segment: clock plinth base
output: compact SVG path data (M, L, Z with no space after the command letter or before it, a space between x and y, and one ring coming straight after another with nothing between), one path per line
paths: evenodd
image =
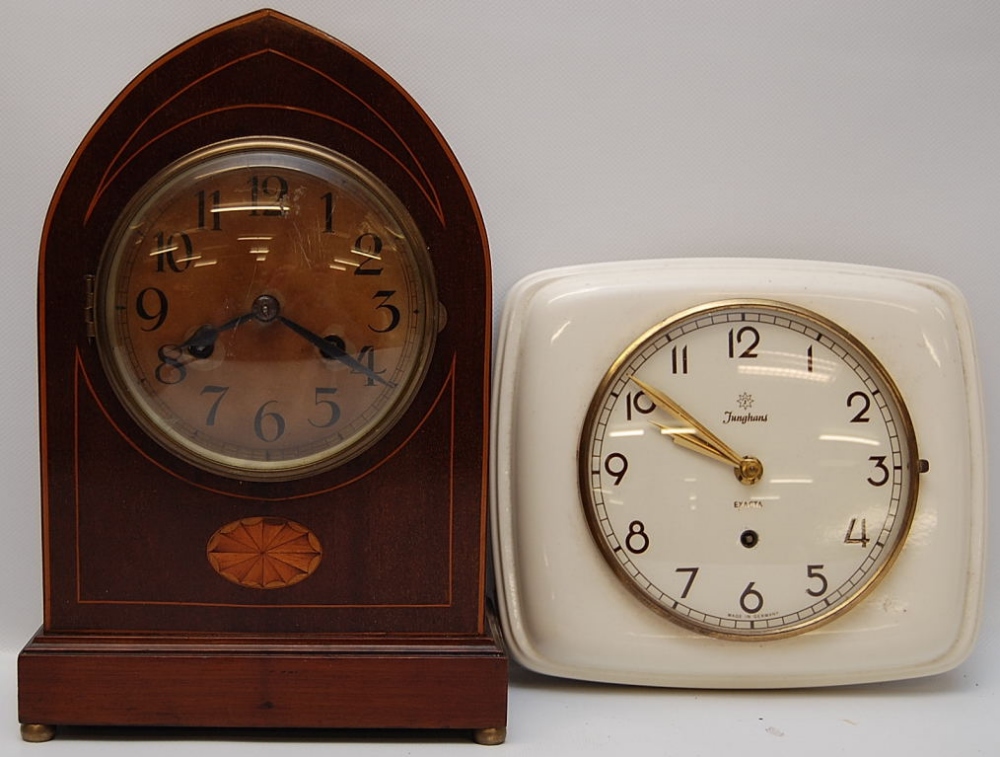
M505 738L507 699L507 659L495 636L402 637L274 640L231 636L179 637L133 635L41 633L26 646L18 660L19 716L25 741L51 740L57 726L231 727L235 728L426 729L469 730L477 744L500 744Z

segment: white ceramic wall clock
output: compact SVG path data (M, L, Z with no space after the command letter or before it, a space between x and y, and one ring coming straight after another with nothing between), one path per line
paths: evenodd
M955 667L972 651L980 615L985 537L985 461L981 397L973 334L963 297L949 282L920 274L861 266L800 261L692 259L611 263L546 271L526 278L511 290L502 320L494 382L493 529L501 615L510 650L523 665L540 672L590 680L674 686L751 688L845 684L929 675Z

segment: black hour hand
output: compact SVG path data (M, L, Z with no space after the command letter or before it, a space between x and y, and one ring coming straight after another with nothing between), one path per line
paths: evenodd
M220 334L239 326L255 317L254 313L248 313L232 319L218 327L207 324L200 327L180 346L181 351L185 351L197 358L203 359L209 357L213 353L215 344Z

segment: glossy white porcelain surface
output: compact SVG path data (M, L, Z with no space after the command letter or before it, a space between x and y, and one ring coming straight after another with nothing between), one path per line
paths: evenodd
M960 663L971 651L979 623L985 542L985 458L981 396L973 335L964 298L949 282L920 274L845 264L756 259L675 259L608 263L544 271L525 278L510 291L503 315L494 371L492 475L492 522L499 600L505 634L512 653L526 667L552 675L593 680L671 686L745 688L831 685L913 677L944 671ZM634 597L612 573L589 532L578 488L577 455L584 415L598 385L613 360L648 328L687 308L727 298L768 298L807 308L841 325L873 352L897 384L913 420L920 457L928 461L910 533L892 570L859 605L822 627L792 637L766 641L728 641L690 631L651 611Z

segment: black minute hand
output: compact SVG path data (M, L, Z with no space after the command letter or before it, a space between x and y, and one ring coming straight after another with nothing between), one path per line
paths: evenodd
M395 386L392 382L387 381L347 353L336 344L323 338L288 318L282 315L278 315L277 320L318 348L323 356L330 359L337 359L355 371L363 374L371 379L391 388Z

